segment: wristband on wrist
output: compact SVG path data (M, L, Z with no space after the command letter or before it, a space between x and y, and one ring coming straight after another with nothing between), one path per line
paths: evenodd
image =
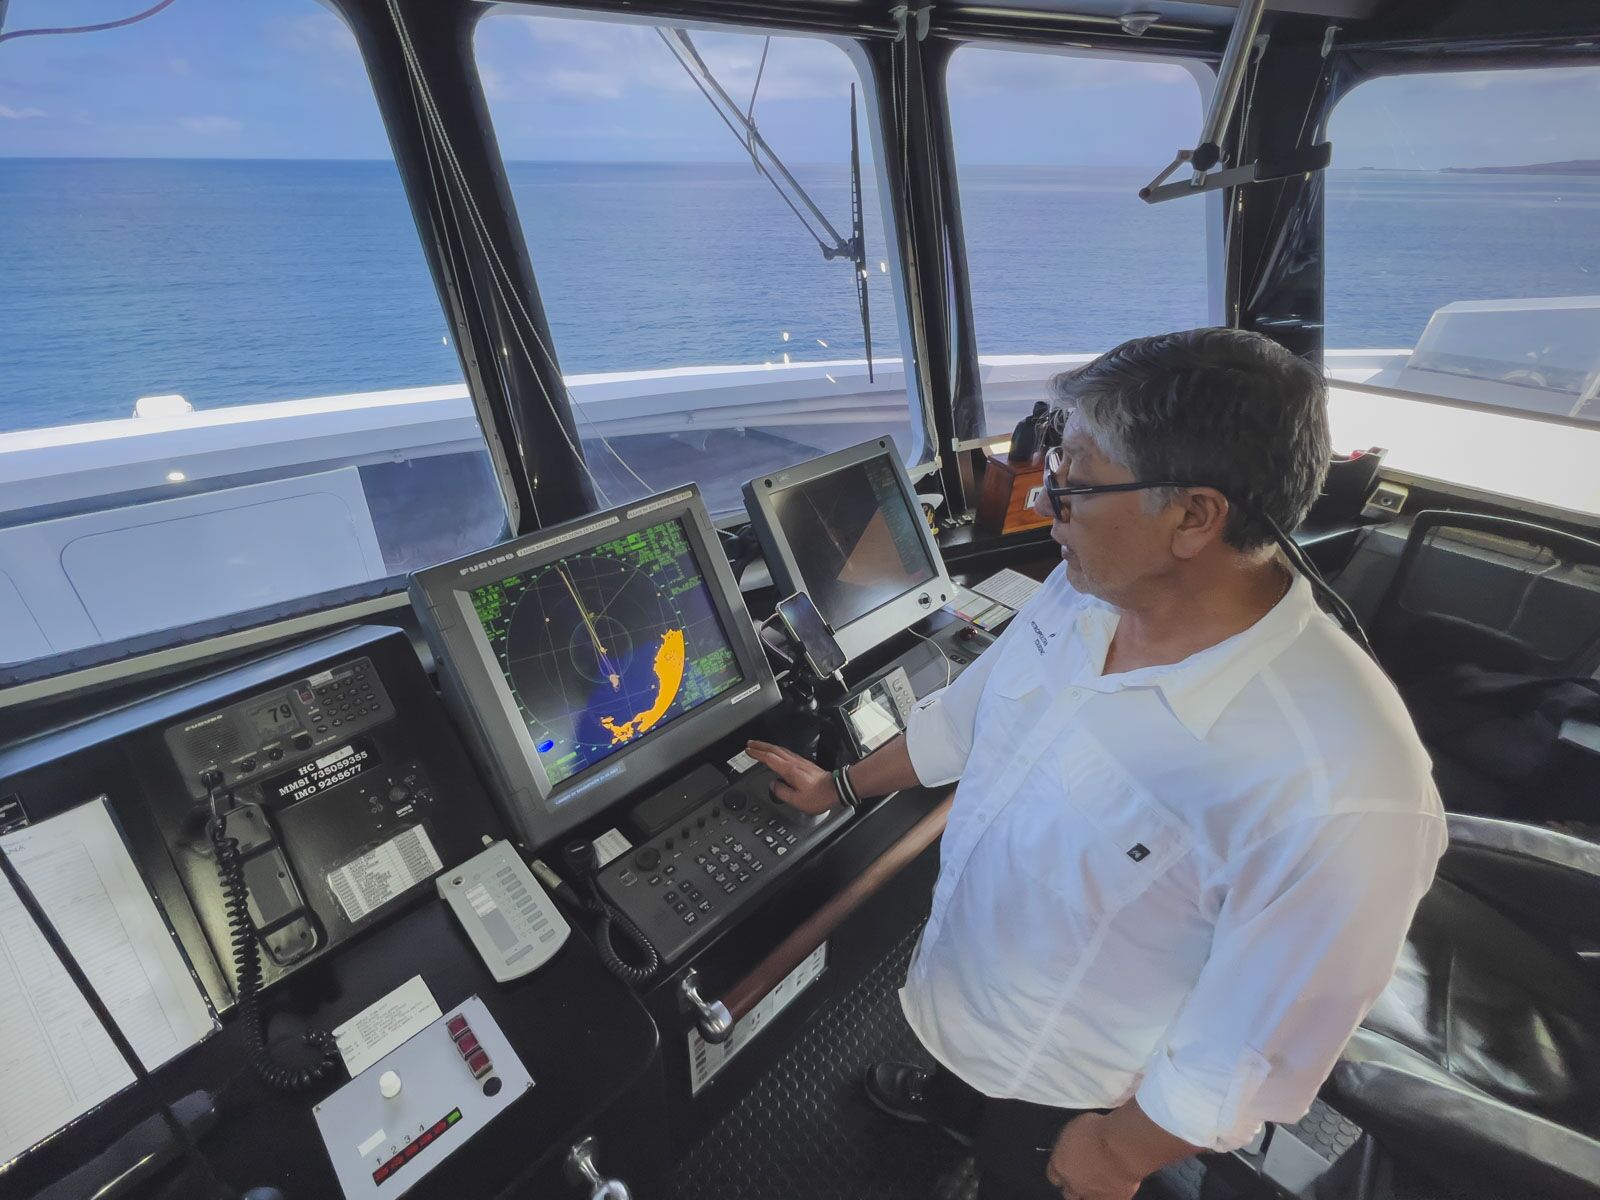
M854 809L858 807L861 802L850 781L846 768L839 768L832 773L836 791L842 804L847 808Z

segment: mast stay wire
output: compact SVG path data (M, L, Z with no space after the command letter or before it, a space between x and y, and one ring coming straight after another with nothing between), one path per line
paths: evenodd
M48 28L44 27L22 29L10 32L0 32L0 43L23 37L80 34L109 30L128 26L152 17L173 4L176 0L160 0L155 5L130 16L106 22L86 25ZM5 5L0 2L0 18L3 18Z
M762 52L746 113L746 122L752 131L755 127L753 113L772 40L769 34L764 40ZM753 165L760 171L760 165L757 159L753 139L748 146Z
M406 74L422 136L421 145L428 169L429 185L439 212L448 220L448 227L440 232L447 238L453 228L456 243L464 248L466 239L461 223L458 204L451 192L445 166L428 122L416 79L408 68ZM478 279L469 269L465 274L465 286L470 290L481 311L483 306ZM527 489L535 526L542 528L544 523L539 509L535 486ZM494 359L493 366L503 390L508 390L509 381L504 368L504 359ZM519 443L523 440L521 431L513 426L513 435Z
M446 130L396 0L386 0L421 107L467 209L469 225L491 265L490 276L503 305L512 315L519 314L549 367L558 367L557 359L540 334L515 285L515 279L501 257L467 181L458 156ZM582 454L569 435L516 320L510 325L528 363L535 368L534 377L563 439L602 500L608 505L612 502ZM575 417L588 422L595 437L619 464L648 494L651 486L638 475L598 429L595 422L576 405L568 405Z

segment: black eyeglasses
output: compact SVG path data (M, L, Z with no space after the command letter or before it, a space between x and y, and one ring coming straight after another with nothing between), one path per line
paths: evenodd
M1124 492L1165 487L1183 488L1207 486L1191 482L1157 480L1098 485L1060 485L1055 482L1070 461L1059 446L1050 448L1046 453L1043 491L1057 520L1066 520L1061 501L1071 497Z
M1274 541L1296 571L1307 578L1311 585L1347 632L1376 663L1377 656L1348 603L1324 579L1306 554L1271 517L1258 509L1248 510L1267 527ZM1154 480L1102 485L1060 485L1055 482L1071 461L1057 445L1046 452L1043 489L1057 520L1064 520L1062 501L1070 497L1133 491L1160 487L1189 488L1214 486L1191 482Z

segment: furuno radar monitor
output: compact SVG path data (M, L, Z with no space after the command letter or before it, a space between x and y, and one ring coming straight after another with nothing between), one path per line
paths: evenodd
M779 692L698 491L693 485L522 538L413 575L410 593L440 666L447 701L489 766L501 801L523 842L540 846L778 703Z
M810 596L846 654L852 658L895 635L946 603L955 593L893 441L883 437L752 480L744 486L745 501L779 595L803 590Z

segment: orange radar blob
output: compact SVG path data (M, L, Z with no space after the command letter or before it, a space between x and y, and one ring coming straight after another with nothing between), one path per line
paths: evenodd
M601 717L601 724L613 737L613 745L620 744L648 731L661 720L676 697L682 682L685 664L685 639L683 630L672 629L665 632L654 659L653 670L658 682L656 697L650 708L635 715L631 720L620 722L611 717Z

